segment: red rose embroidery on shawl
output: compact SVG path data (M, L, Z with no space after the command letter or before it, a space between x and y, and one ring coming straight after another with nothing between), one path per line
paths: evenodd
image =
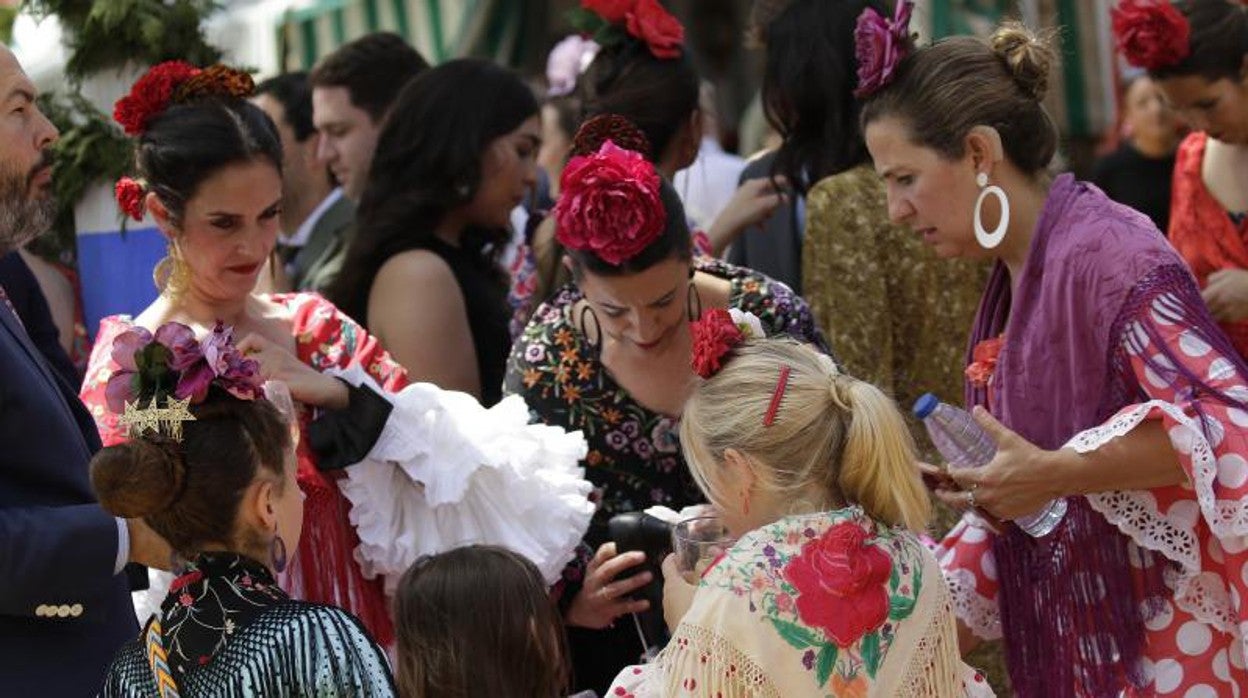
M839 647L850 647L868 633L877 629L887 620L890 608L887 585L891 571L891 560L883 550L867 543L867 531L854 522L845 522L830 528L821 536L804 545L799 555L791 560L783 570L784 577L799 591L795 601L799 618L809 627L822 629Z
M1119 49L1131 65L1149 70L1156 70L1171 66L1185 59L1190 53L1189 39L1190 27L1185 17L1167 0L1125 0L1111 11L1113 32Z
M693 349L692 368L701 378L709 378L720 370L725 355L744 339L744 335L727 310L715 308L705 311L700 319L691 323Z
M984 340L977 344L972 353L972 362L965 370L965 375L975 387L980 388L986 387L995 370L1004 339L1003 336Z

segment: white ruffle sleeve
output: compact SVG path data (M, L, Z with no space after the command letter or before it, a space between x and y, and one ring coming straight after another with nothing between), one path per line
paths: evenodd
M365 385L394 404L382 434L364 461L348 467L338 485L352 506L350 519L361 541L355 555L366 576L384 575L387 593L392 593L402 573L419 557L470 544L491 544L505 547L532 560L550 585L556 583L587 529L595 507L589 499L591 488L579 463L588 450L582 433L529 422L529 412L522 398L512 395L488 410L469 394L444 390L426 382L410 385L398 393L385 393L360 366L325 371L356 386Z

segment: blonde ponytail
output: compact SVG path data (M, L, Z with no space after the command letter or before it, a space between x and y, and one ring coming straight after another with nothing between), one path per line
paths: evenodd
M842 404L851 415L838 472L838 486L844 497L861 505L868 515L879 521L894 525L902 525L914 531L922 531L931 516L931 504L918 473L913 439L893 401L872 384L851 378L834 380L832 390L833 402Z
M782 502L790 508L784 514L828 510L849 503L860 504L868 515L888 525L900 524L917 531L925 528L931 507L919 479L912 440L897 407L875 387L839 373L829 358L791 339L751 340L736 348L721 371L698 385L681 415L681 443L694 478L712 503L722 504L730 500L718 471L726 450L734 449L759 461L756 486L773 502ZM788 379L770 424L765 423L783 367L788 367Z

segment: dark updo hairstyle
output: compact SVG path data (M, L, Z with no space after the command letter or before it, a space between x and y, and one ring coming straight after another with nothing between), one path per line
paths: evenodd
M699 78L689 59L687 49L679 58L663 59L655 57L644 43L629 37L624 40L600 50L578 82L577 87L586 119L603 114L617 114L625 117L642 131L652 147L648 158L655 163L661 161L677 133L686 124L699 103Z
M1187 19L1190 29L1189 43L1190 53L1183 61L1149 72L1156 79L1196 75L1211 81L1226 79L1237 81L1243 77L1244 58L1248 53L1248 9L1236 0L1176 0L1172 3Z
M102 507L114 516L143 519L180 554L190 559L207 544L236 544L234 527L244 491L261 473L275 479L282 487L286 454L291 446L291 433L280 412L267 399L241 400L213 387L204 403L190 407L195 420L182 423L183 437L180 442L152 433L97 451L90 464L91 483Z
M965 155L965 138L975 126L992 126L1000 135L1007 159L1026 174L1036 175L1046 171L1056 153L1059 139L1055 123L1041 103L1047 88L1050 67L1056 57L1051 46L1018 23L1008 23L996 30L990 43L978 38L961 36L944 39L907 55L900 63L893 81L867 99L862 110L862 126L887 117L899 118L908 128L911 142L938 151L944 158L955 159Z
M419 560L404 574L395 596L397 647L396 678L400 695L410 698L473 698L479 696L523 696L527 698L558 698L566 695L569 672L568 652L561 619L538 569L528 559L496 546L475 545L456 549Z
M174 104L150 120L138 140L136 160L139 174L168 210L174 224L180 224L187 203L195 194L201 183L227 165L262 160L271 164L281 175L282 147L274 124L260 108L241 98L222 96L209 96L185 103Z
M435 229L448 211L471 203L481 183L483 154L492 141L509 133L540 112L534 93L512 72L487 60L458 58L421 73L400 92L381 131L357 216L357 231L348 248L342 270L326 295L349 315L365 322L371 284L381 266L391 257L406 250L427 248L435 237ZM469 227L460 242L463 249L480 255L484 263L506 284L496 262L510 236L509 230Z
M881 0L795 0L753 32L766 49L762 101L767 120L784 140L774 159L773 173L784 175L795 188L802 192L819 180L867 162L869 157L859 124L860 101L852 94L857 85L854 31L857 19L866 8L872 8L884 16L891 16L891 10Z

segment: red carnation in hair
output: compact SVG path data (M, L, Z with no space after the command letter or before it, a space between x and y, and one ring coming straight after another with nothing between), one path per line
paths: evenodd
M181 84L199 73L199 69L183 61L167 61L153 67L135 82L128 95L117 101L114 110L114 118L123 128L127 135L138 135L144 131L149 120L166 109L176 90Z
M1185 59L1190 53L1190 26L1186 18L1167 0L1124 0L1111 11L1113 32L1119 49L1131 65L1153 71L1172 66Z
M554 209L558 241L568 249L588 251L612 266L618 266L640 253L661 235L666 223L666 211L660 197L661 181L652 164L638 153L618 147L610 139L593 155L572 157L561 176L561 195Z
M143 186L135 180L129 177L123 177L115 184L115 196L121 210L128 216L136 221L142 221L144 216L144 202L145 192Z
M700 319L691 323L693 346L692 366L695 373L705 379L714 375L721 369L724 358L731 350L745 339L745 335L734 321L728 310L716 308L705 311Z
M621 148L639 153L646 157L650 156L650 145L644 133L627 118L617 114L603 114L590 118L581 125L574 138L571 153L574 157L591 155L599 151L605 142L611 141Z

